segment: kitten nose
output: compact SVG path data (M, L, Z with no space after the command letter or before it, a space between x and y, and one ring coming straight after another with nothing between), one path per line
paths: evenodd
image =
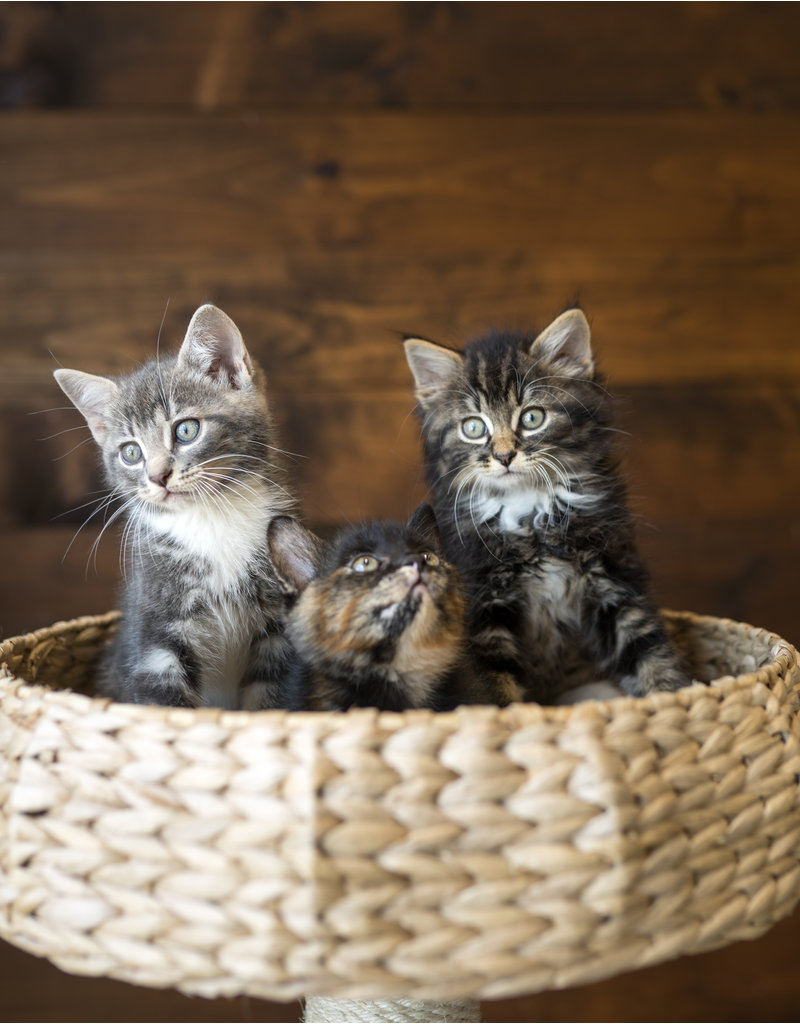
M515 457L517 453L513 450L502 452L492 451L493 458L500 462L504 466L507 468Z
M422 555L417 554L406 554L400 564L404 567L408 566L413 567L420 571L423 561Z
M172 473L172 468L166 468L158 472L149 475L150 481L166 489L168 481Z

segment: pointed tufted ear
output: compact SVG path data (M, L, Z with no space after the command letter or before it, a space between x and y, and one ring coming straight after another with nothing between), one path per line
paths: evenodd
M280 516L271 520L268 527L268 546L273 565L280 579L291 593L301 593L318 572L322 554L322 542L298 520L288 516Z
M428 540L438 551L441 547L441 539L437 519L434 510L430 504L424 503L415 510L408 521L407 526L410 531Z
M591 334L589 324L582 310L576 308L565 311L539 334L531 345L530 353L534 357L547 363L562 375L581 378L591 378L595 370L595 362L591 347Z
M108 409L118 396L118 388L115 382L107 378L69 369L59 369L54 371L54 376L60 387L84 417L96 441L102 444L108 429Z
M405 354L415 382L415 395L423 405L448 387L463 366L462 354L443 346L418 338L409 337L404 340Z
M252 363L239 330L235 324L222 310L210 303L197 308L190 322L178 356L178 367L193 367L205 375L234 389L240 389L252 376Z

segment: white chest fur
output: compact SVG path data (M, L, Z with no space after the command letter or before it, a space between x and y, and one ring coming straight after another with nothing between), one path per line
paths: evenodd
M535 528L541 528L554 518L559 520L580 509L588 510L600 500L600 494L584 494L559 484L545 489L526 487L510 490L506 493L472 495L466 515L476 522L487 522L497 518L500 530L507 533L523 535L530 533Z
M545 559L538 568L536 576L531 578L528 585L529 599L528 603L529 617L536 628L548 622L556 622L575 629L579 629L584 597L583 586L580 578L569 563L556 559Z
M184 553L197 561L200 576L195 589L188 587L185 596L185 606L191 608L198 596L204 612L189 619L182 624L200 661L200 681L203 704L231 708L238 707L240 685L247 669L252 641L259 625L260 609L244 593L245 584L264 549L268 524L272 511L265 503L254 505L253 501L233 498L223 508L198 507L157 513L156 528L160 534L178 544Z
M543 491L535 489L525 489L498 495L484 494L472 499L470 513L477 522L487 522L496 518L501 531L514 534L526 534L531 532L535 524L550 517L557 502L564 502L566 492L562 495L559 488L553 491Z
M267 527L273 511L265 502L257 503L235 495L222 507L194 506L171 513L159 512L155 520L157 531L175 542L189 555L205 566L210 576L207 581L209 588L219 594L236 592L241 579L247 575L257 556L265 548Z
M530 535L535 529L543 529L555 519L560 520L572 510L587 504L594 499L574 493L563 487L556 486L548 489L521 488L500 496L482 495L474 505L473 512L476 519L485 522L496 520L500 532L518 536ZM557 623L570 629L579 629L584 595L580 576L569 561L553 557L547 557L536 564L528 584L529 599L527 603L530 624L533 634L538 637L555 636L553 625Z

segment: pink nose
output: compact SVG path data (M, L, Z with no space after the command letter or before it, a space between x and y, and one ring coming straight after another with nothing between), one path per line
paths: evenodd
M149 479L154 483L166 489L168 480L171 477L172 471L169 467L159 472L149 474Z
M512 450L511 451L501 452L492 451L493 458L500 462L503 466L507 468L515 457L516 452Z

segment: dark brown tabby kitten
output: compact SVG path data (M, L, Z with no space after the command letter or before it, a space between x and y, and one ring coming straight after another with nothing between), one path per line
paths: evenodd
M474 657L484 669L500 669L518 684L516 696L545 703L584 678L588 670L611 675L631 695L678 688L690 682L671 647L659 613L646 594L646 573L635 547L633 525L612 445L608 396L595 366L588 322L580 309L569 309L536 337L510 332L493 332L468 344L463 354L421 339L406 339L405 347L421 411L426 467L446 556L458 566L467 584L469 599L468 623Z
M495 697L481 686L465 656L464 614L465 604L457 570L443 559L433 509L423 505L406 525L392 521L377 521L346 528L325 545L295 519L281 516L271 521L268 533L272 562L291 593L299 595L288 618L287 633L297 654L287 681L286 704L292 710L345 710L356 705L398 711L418 706L447 711L462 703L495 702Z

